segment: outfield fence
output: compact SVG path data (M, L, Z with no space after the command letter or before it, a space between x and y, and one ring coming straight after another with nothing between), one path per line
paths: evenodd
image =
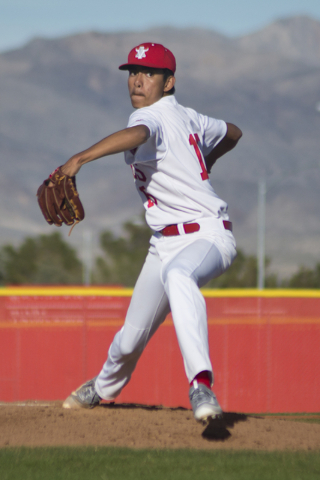
M224 410L242 412L320 412L320 290L242 290L203 290L207 305L210 352L215 374L215 391ZM62 400L76 387L99 372L106 358L109 346L115 334L122 326L132 293L130 289L96 287L6 287L0 289L0 401L49 400ZM118 398L118 402L189 407L187 382L171 316L169 316L147 346L129 384Z

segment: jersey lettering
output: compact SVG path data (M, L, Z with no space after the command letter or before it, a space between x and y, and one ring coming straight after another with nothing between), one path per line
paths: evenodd
M206 180L209 178L205 165L203 156L198 146L199 141L200 142L198 134L193 134L195 135L190 134L189 137L189 142L194 148L201 167L201 176L202 180Z
M145 182L147 179L145 175L141 170L137 169L134 165L130 165L130 166L132 170L133 175L136 180L141 180L139 181Z
M148 201L148 208L150 208L155 205L157 205L157 199L152 195L147 192L144 186L140 186L139 189L146 197Z

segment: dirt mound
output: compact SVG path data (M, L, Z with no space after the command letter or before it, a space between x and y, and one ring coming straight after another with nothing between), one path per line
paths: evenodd
M206 426L196 423L190 410L179 408L174 409L158 407L123 404L104 404L92 410L62 410L62 402L25 402L23 403L0 404L0 448L16 446L117 446L143 448L236 449L277 450L311 450L320 449L320 424L297 422L289 419L232 413L225 413L223 419L213 421Z

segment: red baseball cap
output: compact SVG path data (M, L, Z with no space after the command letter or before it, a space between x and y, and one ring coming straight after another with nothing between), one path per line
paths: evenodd
M171 70L174 73L176 69L176 61L174 56L171 51L160 44L152 43L144 43L133 48L130 52L128 56L128 62L124 64L119 67L120 70L128 70L130 66L136 65L154 68L167 69Z

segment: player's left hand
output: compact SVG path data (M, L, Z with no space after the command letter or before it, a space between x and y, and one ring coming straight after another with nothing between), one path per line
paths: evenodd
M61 226L63 222L67 225L74 225L84 219L85 213L76 187L75 176L71 177L63 173L61 167L58 167L43 183L39 188L37 192L38 202L43 215L46 221L51 225Z

